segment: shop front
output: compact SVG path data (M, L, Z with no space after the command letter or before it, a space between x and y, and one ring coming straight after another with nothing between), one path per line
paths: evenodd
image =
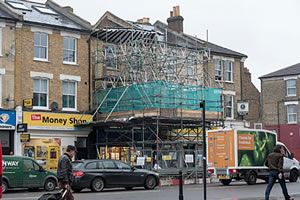
M9 155L14 154L14 133L16 125L16 115L15 111L7 111L1 110L0 113L0 137L2 145L2 151L3 155Z
M80 129L74 126L78 123L82 123L87 122L91 119L91 115L74 114L56 113L30 112L23 112L23 124L27 124L28 128L28 132L20 135L20 137L25 134L28 135L28 140L22 141L20 140L20 143L22 151L22 155L30 157L36 160L47 170L55 171L57 169L57 165L59 157L65 152L68 145L73 145L78 146L78 155L85 155L87 151L87 146L86 142L90 129ZM85 157L83 156L80 159Z

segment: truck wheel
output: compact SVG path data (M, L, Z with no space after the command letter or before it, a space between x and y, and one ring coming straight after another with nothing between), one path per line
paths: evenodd
M231 183L232 179L221 179L221 183L224 185L229 185Z
M298 178L299 174L298 176L298 171L294 169L292 170L291 170L289 178L290 183L291 182L297 182Z
M53 179L47 179L45 183L44 187L46 191L53 191L56 187L56 181Z
M8 185L6 181L4 180L3 179L2 186L2 193L6 193L8 189Z
M256 174L254 171L250 171L249 173L248 171L245 181L246 181L248 185L252 185L256 184L257 175Z

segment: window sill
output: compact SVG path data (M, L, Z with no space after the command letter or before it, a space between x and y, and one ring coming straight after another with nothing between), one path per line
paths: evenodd
M50 61L45 59L41 59L35 58L32 60L39 62L43 62L50 63Z
M298 95L288 95L285 97L296 97Z
M225 118L225 120L236 120L233 118Z
M63 62L63 64L68 65L79 66L79 64L70 62Z
M224 81L225 83L234 84L234 82L232 81Z
M80 112L76 109L68 108L62 108L62 111L77 112Z
M50 111L52 110L47 107L43 107L33 106L32 109L35 110L43 110Z
M290 125L294 125L298 123L296 122L288 122L287 124Z

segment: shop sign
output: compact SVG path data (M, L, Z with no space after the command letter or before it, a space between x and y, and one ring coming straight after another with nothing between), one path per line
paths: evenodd
M21 134L20 137L20 141L23 142L30 142L30 134Z
M0 131L1 129L4 130L2 129L9 130L13 130L15 129L16 119L16 115L14 111L0 111Z
M32 107L32 99L24 99L23 101L23 105L25 108L30 107Z
M28 128L27 129L27 124L18 124L17 127L17 132L19 133L22 132L20 133L27 132Z
M29 112L23 112L23 122L28 124L28 128L31 129L35 129L66 130L75 130L75 126L74 125L88 122L92 119L92 115L72 114L55 113Z

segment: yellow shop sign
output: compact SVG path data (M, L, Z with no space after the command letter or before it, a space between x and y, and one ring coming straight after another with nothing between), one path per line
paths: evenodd
M52 113L48 113L28 112L23 112L23 123L27 123L29 129L54 129L69 130L73 130L75 129L74 125L87 122L91 120L92 115L72 114Z

